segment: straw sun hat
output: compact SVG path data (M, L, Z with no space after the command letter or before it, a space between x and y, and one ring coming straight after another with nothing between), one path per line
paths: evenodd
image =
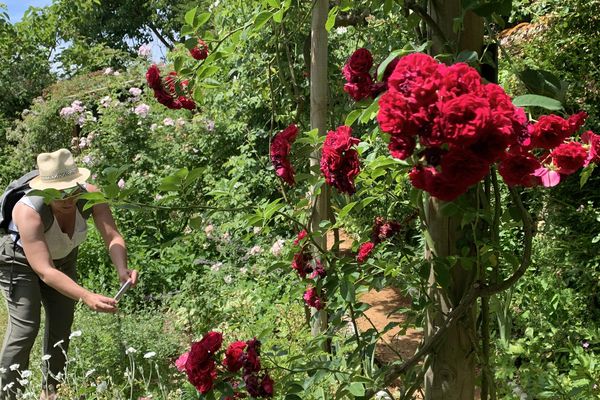
M73 157L70 151L66 149L60 149L51 153L42 153L37 156L37 164L39 172L39 176L35 177L29 184L31 188L40 190L51 189L61 190L71 188L83 183L90 177L90 171L85 168L78 168L74 161Z

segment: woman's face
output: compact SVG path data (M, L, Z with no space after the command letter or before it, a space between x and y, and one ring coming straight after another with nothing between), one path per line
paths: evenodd
M81 192L78 187L74 189L69 189L61 191L63 198L53 200L51 203L54 210L59 212L66 213L72 211L76 206L77 201Z

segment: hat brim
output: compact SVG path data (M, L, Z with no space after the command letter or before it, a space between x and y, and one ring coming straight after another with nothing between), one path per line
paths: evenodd
M46 182L42 181L40 176L35 177L29 182L29 186L33 189L39 190L50 189L62 190L75 187L79 184L85 183L91 174L90 170L86 168L78 168L78 172L75 177L71 176L67 179L57 180L50 182Z

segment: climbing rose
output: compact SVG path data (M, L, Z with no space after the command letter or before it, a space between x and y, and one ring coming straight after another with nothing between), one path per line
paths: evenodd
M558 172L564 175L568 175L573 173L582 168L588 156L588 154L581 144L577 142L568 142L560 145L552 151L551 156L554 164L557 168Z
M500 162L498 170L504 181L509 186L520 185L526 187L530 187L534 186L540 182L539 178L535 176L535 172L538 168L542 168L540 162L532 155L528 153L509 153L505 159Z
M306 291L303 296L303 298L307 306L317 308L315 309L319 310L323 309L325 305L323 301L318 295L316 289L313 287L309 287Z
M207 334L201 341L192 343L185 365L185 371L189 380L196 388L200 393L205 394L212 389L215 380L217 376L215 361L212 359L210 350L215 348L215 345L221 343L214 340L221 334L213 335L217 332L209 332L210 336Z
M302 250L295 254L293 258L292 264L292 268L297 271L300 277L305 278L308 273L312 272L312 268L310 268L309 263L311 259L310 255L309 255Z
M292 144L295 140L298 132L298 127L294 124L290 124L289 126L275 135L271 143L270 152L271 161L275 169L276 175L280 177L285 182L292 186L295 184L295 180L294 176L295 172L288 158Z
M351 195L355 193L354 178L360 173L360 167L358 157L358 153L351 147L360 143L360 140L351 136L352 129L347 126L340 126L334 131L329 131L324 142L320 164L321 170L325 177L327 184L337 188L339 192L347 193Z
M201 39L198 39L198 44L193 48L189 51L192 57L197 60L203 60L207 58L208 56L208 47L206 43Z
M239 371L242 367L244 363L244 350L247 346L246 342L242 341L237 341L230 344L225 353L225 358L222 364L231 372L235 372Z
M359 248L357 258L358 263L363 263L368 259L374 248L375 244L376 243L370 242L364 242Z

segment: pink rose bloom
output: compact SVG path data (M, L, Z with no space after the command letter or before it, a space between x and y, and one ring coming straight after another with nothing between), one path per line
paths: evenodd
M185 371L185 366L189 355L189 351L180 355L178 359L175 361L175 365L178 370L182 372Z

